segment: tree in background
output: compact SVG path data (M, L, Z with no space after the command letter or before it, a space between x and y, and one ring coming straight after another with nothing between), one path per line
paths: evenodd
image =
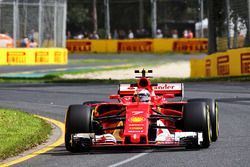
M110 17L111 33L115 30L122 30L126 32L130 30L134 32L138 29L144 29L150 32L151 30L151 9L150 0L109 0L110 4ZM97 28L97 24L95 24L95 18L98 18L98 31L102 38L103 37L101 32L105 32L105 22L104 15L105 9L103 0L68 0L68 14L67 27L68 31L76 32L81 31L93 32ZM168 26L169 22L170 20L172 25L176 22L187 22L191 20L194 22L197 21L198 15L198 0L157 0L157 20L159 28L172 28ZM95 9L94 6L96 6L97 15L95 17L93 9ZM176 25L175 28L177 28L181 25Z
M82 4L80 0L71 0L73 1L68 1L68 5L67 20L67 30L71 32L72 34L73 35L81 33L83 33L92 29L92 27L90 23L92 19L90 14L89 14L91 11L89 4L83 3Z

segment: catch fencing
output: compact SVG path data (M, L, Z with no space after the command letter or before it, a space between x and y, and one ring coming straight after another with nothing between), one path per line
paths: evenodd
M246 47L250 47L250 27L249 23L250 19L250 0L226 0L218 1L212 0L214 1L208 1L209 5L209 12L213 14L210 16L209 21L211 25L209 29L211 33L209 34L210 46L213 46L209 50L209 52L212 53L219 51L225 51L229 49L233 49Z
M201 20L198 8L200 4L198 0L125 0L68 0L68 17L67 24L69 25L67 35L69 39L96 39L96 32L100 38L103 39L107 38L118 39L128 39L131 31L133 32L133 37L137 39L140 38L151 38L161 34L166 38L182 38L184 30L191 30L195 37L195 24ZM206 36L198 36L202 38Z
M13 38L14 42L14 47L20 47L22 39L26 38L33 39L37 42L39 47L65 47L65 43L66 39L65 35L66 33L66 23L67 1L65 0L0 0L0 33L8 35Z

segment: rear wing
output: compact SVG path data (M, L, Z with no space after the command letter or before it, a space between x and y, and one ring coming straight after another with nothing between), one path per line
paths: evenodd
M137 86L130 84L119 84L119 88L118 93L120 96L131 96L135 93Z
M184 84L182 83L158 83L157 86L153 86L153 90L154 90L156 95L170 94L174 94L177 97L184 97Z
M167 94L173 94L177 97L184 97L184 84L182 83L160 83L152 85L153 90L155 93L155 95L162 96L160 95ZM122 96L132 96L135 92L137 88L137 85L135 84L120 84L119 87L118 94Z

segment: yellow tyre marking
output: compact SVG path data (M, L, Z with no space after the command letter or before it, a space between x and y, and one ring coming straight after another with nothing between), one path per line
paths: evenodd
M212 134L211 128L211 124L210 117L209 108L207 111L207 121L208 131L209 143L213 142L210 140L212 140L211 137L211 132Z
M34 152L27 155L23 157L17 159L0 165L0 167L4 167L9 166L22 162L39 155L49 151L53 149L58 146L62 145L64 142L64 125L63 123L56 120L55 120L48 118L36 115L36 116L45 120L56 125L57 126L61 129L61 135L55 142L51 144L46 147Z
M219 135L219 116L218 109L218 105L216 102L216 132L217 138Z

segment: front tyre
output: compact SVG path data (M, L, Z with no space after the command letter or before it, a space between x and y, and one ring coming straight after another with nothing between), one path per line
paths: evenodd
M206 103L209 107L210 116L212 132L212 141L214 142L218 139L219 133L219 119L218 106L217 102L213 99L205 98L196 98L194 99L189 99L188 102L206 102Z
M184 105L183 118L183 130L186 131L198 132L202 132L203 136L203 141L201 147L203 148L207 148L210 146L211 142L211 125L210 120L209 109L206 104L205 102L190 102Z
M76 152L80 151L80 150L79 146L74 143L71 139L71 135L77 133L91 133L92 131L92 126L91 128L92 122L91 124L92 114L91 107L87 105L70 105L68 108L66 115L65 122L65 146L68 151L72 152Z

